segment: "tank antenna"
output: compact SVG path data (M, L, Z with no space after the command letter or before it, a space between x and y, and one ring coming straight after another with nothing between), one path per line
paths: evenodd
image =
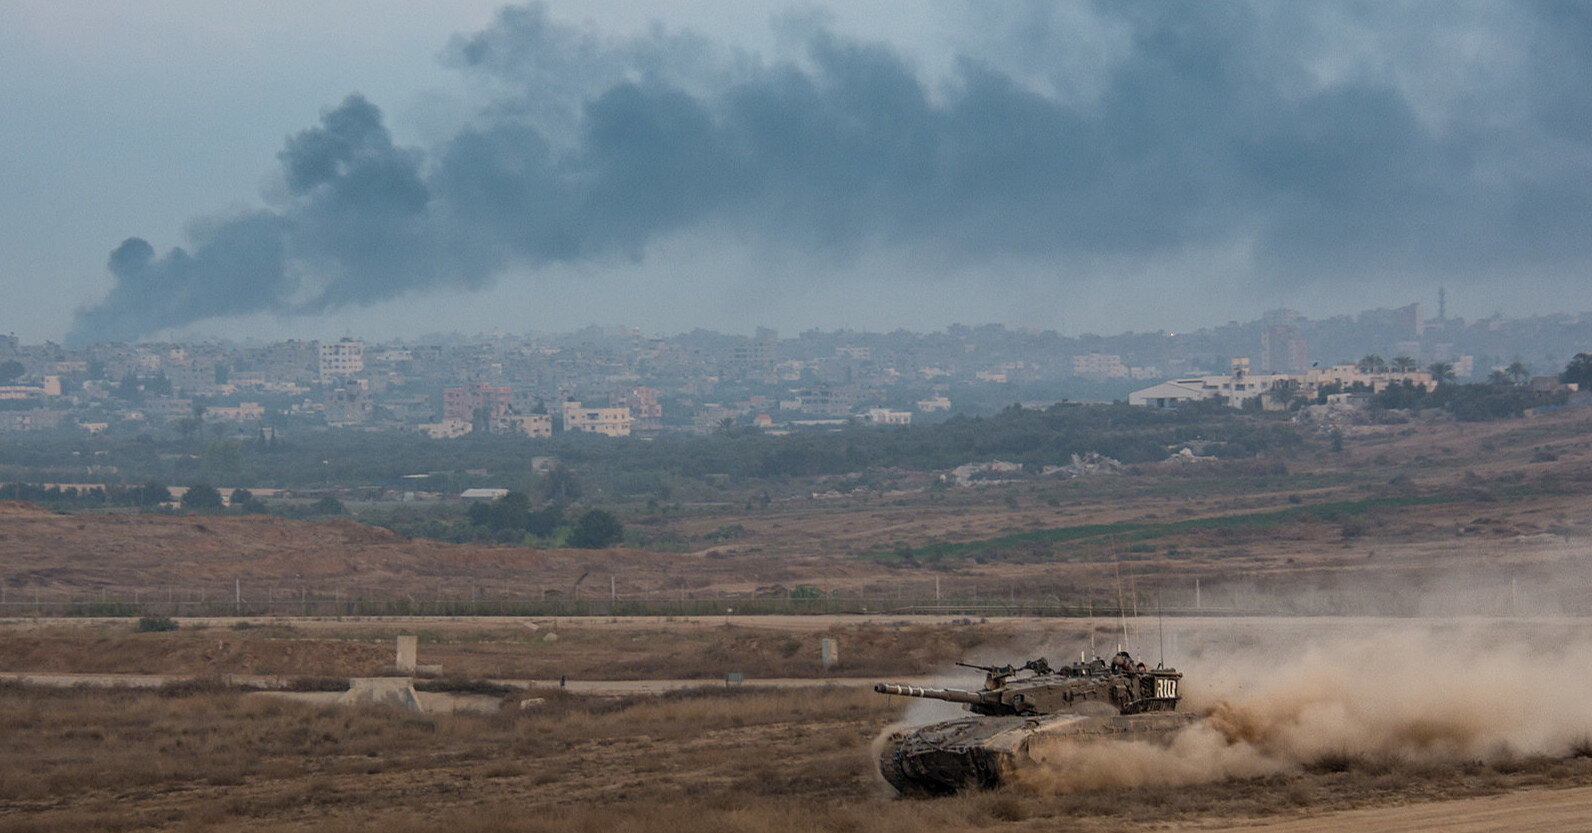
M1090 646L1090 653L1097 658L1098 654L1095 642L1095 627L1093 605L1093 598L1095 594L1095 588L1091 585L1088 606L1089 615L1088 622L1088 626Z
M1113 540L1113 557L1117 589L1119 621L1122 642L1128 642L1128 629L1120 570L1120 561ZM1118 653L1122 651L1122 643L1118 644Z
M1164 610L1161 604L1160 592L1157 588L1156 600L1157 602L1158 624L1158 630L1160 657L1157 666L1158 669L1164 668L1165 650L1164 625Z

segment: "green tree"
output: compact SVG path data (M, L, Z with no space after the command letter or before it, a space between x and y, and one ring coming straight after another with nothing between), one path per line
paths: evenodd
M236 507L240 507L254 500L255 498L251 491L245 488L237 488L230 494L229 505Z
M541 487L544 500L552 502L577 500L581 494L581 487L578 479L575 474L562 464L556 464L542 477Z
M1419 366L1414 358L1406 355L1401 355L1394 358L1391 363L1391 368L1396 372L1405 373L1413 371Z
M1530 379L1531 372L1528 366L1519 361L1515 361L1503 370L1515 384L1521 384Z
M141 487L137 489L135 499L140 506L156 506L170 501L170 490L166 485L156 480L149 480Z
M524 530L527 524L530 504L529 498L523 492L511 491L489 503L488 524L494 531L511 530Z
M601 509L592 509L582 514L575 524L568 541L569 545L573 547L591 549L600 549L613 545L623 538L623 527L614 515Z
M190 440L201 427L203 423L201 417L182 417L176 421L176 427L184 442Z
M1431 376L1439 385L1454 382L1456 378L1452 363L1438 361L1428 365L1427 370Z
M1286 407L1291 405L1295 397L1299 396L1299 380L1290 378L1274 380L1266 394L1267 398L1277 405Z
M333 496L326 496L312 504L310 508L312 514L319 515L341 515L345 513L345 508L342 502Z
M1357 368L1363 373L1370 373L1385 372L1388 367L1386 361L1378 354L1372 353L1367 355L1357 362Z
M0 383L8 383L23 375L25 368L21 363L14 360L8 360L0 364Z
M1511 383L1511 379L1509 375L1505 370L1499 369L1494 369L1489 376L1489 383L1496 386L1506 385Z
M129 372L119 381L112 391L112 395L134 404L142 402L143 396L138 378L135 373Z
M223 481L241 474L242 469L242 444L234 440L218 441L207 444L202 460L202 467L208 476Z
M219 491L214 487L207 484L200 483L191 485L185 492L181 500L181 508L197 511L209 511L223 508L224 504Z
M1568 384L1576 384L1581 391L1592 389L1592 354L1581 352L1572 357L1559 377L1560 382Z
M545 538L550 537L556 532L559 527L565 525L566 521L563 508L557 504L549 504L541 509L528 514L525 526L526 531L534 535Z

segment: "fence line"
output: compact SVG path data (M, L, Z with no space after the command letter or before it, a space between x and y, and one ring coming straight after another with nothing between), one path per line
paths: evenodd
M1251 588L1195 587L1165 592L1163 601L1142 592L1123 601L1120 612L1115 597L1105 604L1098 594L1020 596L1006 587L999 595L968 593L951 596L931 592L857 595L714 596L638 597L619 594L576 597L553 593L523 595L452 591L427 599L410 596L350 595L343 592L313 593L306 588L252 587L239 583L221 587L161 587L122 592L89 593L6 586L0 581L0 617L198 617L261 616L345 617L414 616L717 616L787 614L815 614L1075 617L1105 620L1128 617L1211 615L1458 615L1517 616L1549 611L1564 615L1592 615L1592 599L1569 591L1551 595L1525 594L1511 581L1484 598L1468 597L1453 610L1431 609L1431 599L1412 599L1408 594L1367 592L1297 594L1256 592ZM1527 598L1536 606L1522 606Z

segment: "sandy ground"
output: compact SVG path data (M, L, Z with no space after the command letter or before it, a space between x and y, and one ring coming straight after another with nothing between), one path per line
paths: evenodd
M1408 806L1356 810L1278 822L1234 825L1226 821L1216 824L1177 825L1168 829L1175 831L1242 831L1246 833L1338 833L1342 831L1376 831L1380 833L1426 833L1431 830L1452 833L1567 833L1592 830L1592 787L1579 787L1556 790L1531 790L1481 798L1444 801Z

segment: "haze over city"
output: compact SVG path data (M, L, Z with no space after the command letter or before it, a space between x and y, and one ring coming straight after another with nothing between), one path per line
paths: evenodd
M1461 317L1592 308L1589 149L1592 11L1577 4L1033 4L998 7L946 2L899 4L415 3L396 14L384 3L223 8L191 2L131 9L14 1L0 6L0 60L9 152L0 163L6 330L26 341L365 335L633 324L652 332L824 327L933 330L954 322L1046 327L1070 333L1193 328L1291 306L1320 316L1433 297L1441 284Z
M1443 830L1583 830L1591 802L1592 627L1592 2L1374 0L275 0L271 2L0 0L0 823L0 831L352 831L744 833Z

